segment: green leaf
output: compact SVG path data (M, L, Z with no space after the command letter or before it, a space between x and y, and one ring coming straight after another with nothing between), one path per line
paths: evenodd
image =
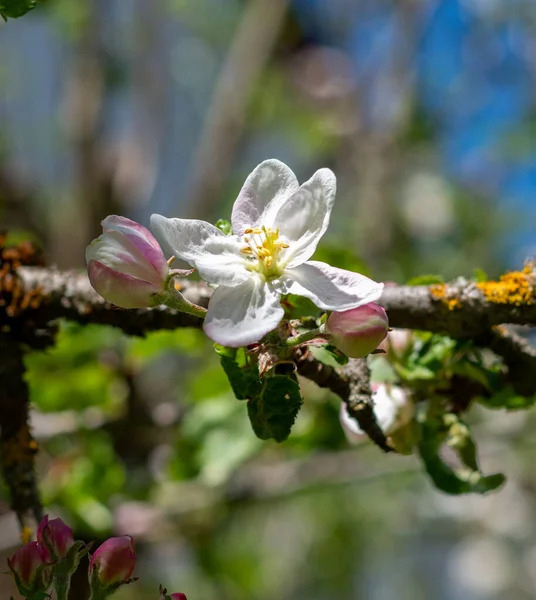
M457 374L477 382L487 389L492 389L492 381L496 378L497 374L490 371L483 366L475 362L468 359L463 359L455 362L451 365L452 373Z
M248 401L248 414L253 429L258 438L265 440L274 438L278 443L287 440L302 403L300 389L295 375L274 375L264 377L261 394Z
M518 394L514 391L512 386L510 385L504 387L491 396L489 397L479 397L479 402L491 409L524 410L533 406L536 402L536 395L526 397Z
M315 359L329 366L336 368L341 365L347 364L348 358L344 353L334 346L329 344L326 344L318 347L310 345L308 350L311 352Z
M216 351L220 357L220 363L226 374L234 394L237 399L242 400L248 399L259 394L261 389L261 383L257 364L254 363L249 365L244 361L244 365L240 365L237 359L239 351L233 348L229 348L215 344L214 346Z
M37 4L37 0L0 0L0 14L4 19L11 18L17 18L22 16L34 8Z
M420 430L420 439L418 448L426 470L437 488L449 494L456 495L471 493L483 494L496 489L504 483L505 477L501 474L486 476L481 473L478 465L476 447L471 437L468 426L464 423L455 414L439 415L431 414L431 410L423 410L418 418ZM449 445L456 453L461 465L457 468L451 467L444 462L440 454L443 445Z
M429 274L424 274L426 275L421 275L414 277L407 281L407 285L415 286L440 284L444 283L444 279L441 275Z
M483 269L479 268L475 268L473 272L473 278L475 282L479 283L483 283L488 281L489 279L487 274Z
M219 219L215 224L216 227L226 235L230 235L232 231L232 226L230 221L225 219Z
M345 354L335 346L331 344L327 344L324 348L326 352L330 354L338 364L343 366L347 364L349 359L347 355Z

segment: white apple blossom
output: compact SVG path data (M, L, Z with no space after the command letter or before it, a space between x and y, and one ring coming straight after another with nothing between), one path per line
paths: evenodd
M277 327L284 314L280 301L281 295L292 293L310 298L320 309L343 311L377 300L381 294L383 286L362 275L330 266L322 262L309 261L328 226L336 191L336 178L329 169L319 169L308 182L300 186L293 172L283 162L273 159L259 164L246 180L232 210L232 235L226 236L215 226L200 220L168 218L156 214L151 216L151 229L164 251L190 263L207 282L218 286L210 301L204 325L206 334L221 345L239 347L259 341L263 336Z

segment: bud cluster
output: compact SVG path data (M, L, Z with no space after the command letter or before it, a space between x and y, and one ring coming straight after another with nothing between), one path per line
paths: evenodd
M75 541L72 529L59 518L50 520L47 514L39 524L36 535L37 539L26 544L16 551L7 561L10 573L20 594L28 600L43 600L50 597L50 592L54 589L56 600L67 600L69 592L71 578L78 567L81 559L89 552L91 546L81 541ZM91 593L90 600L105 600L122 586L137 580L132 577L136 561L134 541L130 536L112 537L102 543L90 557L88 575ZM161 588L161 600L186 600L186 596L180 592L168 595L165 589Z

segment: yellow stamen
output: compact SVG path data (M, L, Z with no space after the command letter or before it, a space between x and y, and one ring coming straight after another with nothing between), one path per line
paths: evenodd
M247 268L253 271L257 271L264 275L268 281L280 276L283 271L283 267L278 264L278 258L281 251L290 246L279 239L279 228L274 229L264 226L259 227L250 227L244 230L244 241L247 245L240 251L250 258ZM258 260L250 260L254 258Z

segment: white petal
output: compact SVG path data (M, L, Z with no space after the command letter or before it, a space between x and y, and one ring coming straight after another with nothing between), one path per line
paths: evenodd
M375 282L363 275L334 267L318 261L309 261L293 269L287 269L284 275L287 285L286 292L303 296L309 298L320 308L324 310L334 310L339 311L354 308L378 300L382 294L383 284Z
M239 286L231 288L223 286L218 287L211 298L204 324L204 331L212 339L223 346L238 347L243 346L257 342L266 334L276 328L284 315L284 311L280 304L280 296L262 277L253 276Z
M309 259L313 254L320 239L327 229L336 193L336 177L330 169L320 169L289 198L280 207L274 219L274 227L279 228L281 239L290 246L282 257L283 261L287 262L289 268L295 267Z
M239 242L236 236L221 236L207 239L203 247L203 253L198 255L193 262L202 279L213 284L229 286L236 286L251 278L251 272L247 270L248 260L240 250L244 243Z
M203 221L190 219L168 218L157 214L153 214L150 219L151 230L166 254L173 255L192 264L194 260L204 253L202 248L208 239L214 237L225 237L221 231L210 223Z
M169 219L155 213L151 218L151 227L155 236L161 245L164 251L188 262L198 270L201 277L206 281L213 284L232 286L238 285L250 277L250 273L246 268L248 259L239 251L242 245L235 236L226 236L217 228L206 221L174 218Z
M271 227L275 215L280 205L299 188L298 182L292 170L283 163L275 159L270 159L259 164L247 178L234 204L232 214L232 224L234 233L242 236L246 228L261 226Z

